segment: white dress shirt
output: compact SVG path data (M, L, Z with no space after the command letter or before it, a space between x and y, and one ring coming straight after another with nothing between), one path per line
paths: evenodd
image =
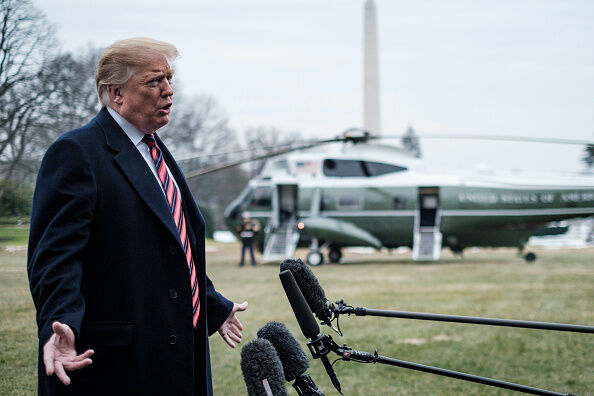
M151 155L147 144L142 141L142 138L146 135L144 133L109 106L106 107L109 113L126 134L140 153L156 178L157 182L164 194L165 194L163 187L158 175L155 163ZM166 162L165 163L170 176L173 181L178 193L180 197L180 192L176 181L169 169Z

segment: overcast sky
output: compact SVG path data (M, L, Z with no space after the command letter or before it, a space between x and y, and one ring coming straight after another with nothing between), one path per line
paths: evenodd
M419 134L497 134L594 140L594 0L419 0L376 0L378 23L382 129L384 134L403 134L409 125ZM351 127L360 127L362 123L362 82L363 0L130 0L124 1L32 0L57 27L58 36L64 49L76 51L89 43L103 47L120 38L147 36L171 42L177 46L182 56L176 64L176 78L187 96L205 94L212 95L227 112L231 126L239 132L254 126L273 126L285 131L300 131L304 137L332 137ZM581 171L583 147L519 143L500 143L422 140L423 155L430 166L468 168L481 164L494 169L510 169Z

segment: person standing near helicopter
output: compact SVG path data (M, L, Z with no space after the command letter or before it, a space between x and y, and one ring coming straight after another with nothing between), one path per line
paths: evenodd
M259 230L259 225L251 220L249 216L244 215L242 223L236 228L242 241L241 256L239 265L241 268L244 264L245 254L246 249L249 249L251 259L252 267L257 265L254 254L253 243L255 236Z

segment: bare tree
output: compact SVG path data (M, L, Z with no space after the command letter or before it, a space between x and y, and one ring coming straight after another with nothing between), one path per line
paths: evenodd
M81 55L59 52L53 28L42 13L33 7L30 0L0 0L0 197L10 184L9 180L33 180L44 152L47 148L61 133L84 124L97 112L97 101L93 74L99 52L96 48L90 48ZM205 155L217 151L228 150L239 147L235 131L229 127L227 115L214 99L206 95L187 99L176 86L175 106L171 121L161 135L177 156L205 154L197 163L181 163L188 169L224 161L226 157L216 157ZM234 196L247 180L241 169L230 172L233 181L228 184L222 175L204 181L216 183L220 188L207 187L211 193L197 196L221 211L221 205Z
M405 150L409 152L416 158L421 158L422 154L421 153L421 149L419 139L412 127L409 127L406 132L402 139L402 144Z
M98 111L99 107L94 75L98 57L101 50L91 45L77 55L67 53L56 56L49 64L48 70L54 81L48 81L47 85L52 85L55 95L51 95L49 103L52 107L52 111L47 112L47 122L53 125L51 129L60 133L80 126L89 121Z
M193 98L186 98L180 85L175 85L174 106L170 123L159 132L160 136L174 153L184 171L189 172L201 168L219 165L233 159L233 151L237 149L239 145L235 131L230 127L226 113L213 97L204 94ZM190 179L189 184L195 198L203 209L207 208L212 217L212 223L208 225L217 229L224 225L223 216L224 209L231 201L244 187L248 180L247 175L239 167L234 168Z
M245 140L248 147L252 148L253 154L258 153L264 154L269 153L282 146L288 146L299 140L299 133L295 131L288 132L284 132L272 126L260 126L247 129L244 134ZM249 173L252 178L261 171L265 163L265 159L251 162Z
M33 131L38 124L42 115L41 107L52 93L51 87L44 84L50 76L47 71L51 52L56 48L53 28L42 13L33 7L29 0L0 0L0 165L0 172L5 180L11 178L27 152Z
M40 92L43 99L34 110L36 121L30 128L29 140L24 151L26 160L21 160L19 164L24 171L35 174L40 160L49 146L58 136L66 131L80 126L89 121L96 113L98 109L98 103L94 79L94 71L98 50L90 47L85 53L76 57L68 53L57 55L48 62L43 73L38 80L36 90Z
M184 156L206 154L216 151L221 151L232 146L237 147L237 138L234 130L230 128L226 113L213 97L206 95L188 98L184 94L180 87L175 86L174 105L170 122L160 134L167 145L179 156Z
M594 167L594 144L589 144L585 146L584 151L584 155L582 159L586 165L587 169L590 169Z

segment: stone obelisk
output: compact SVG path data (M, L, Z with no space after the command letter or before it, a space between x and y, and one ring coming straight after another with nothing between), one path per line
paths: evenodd
M363 128L373 134L377 135L381 134L380 111L379 86L379 67L378 56L377 33L376 10L375 5L373 0L366 0L364 11L364 82L363 80L364 101Z

